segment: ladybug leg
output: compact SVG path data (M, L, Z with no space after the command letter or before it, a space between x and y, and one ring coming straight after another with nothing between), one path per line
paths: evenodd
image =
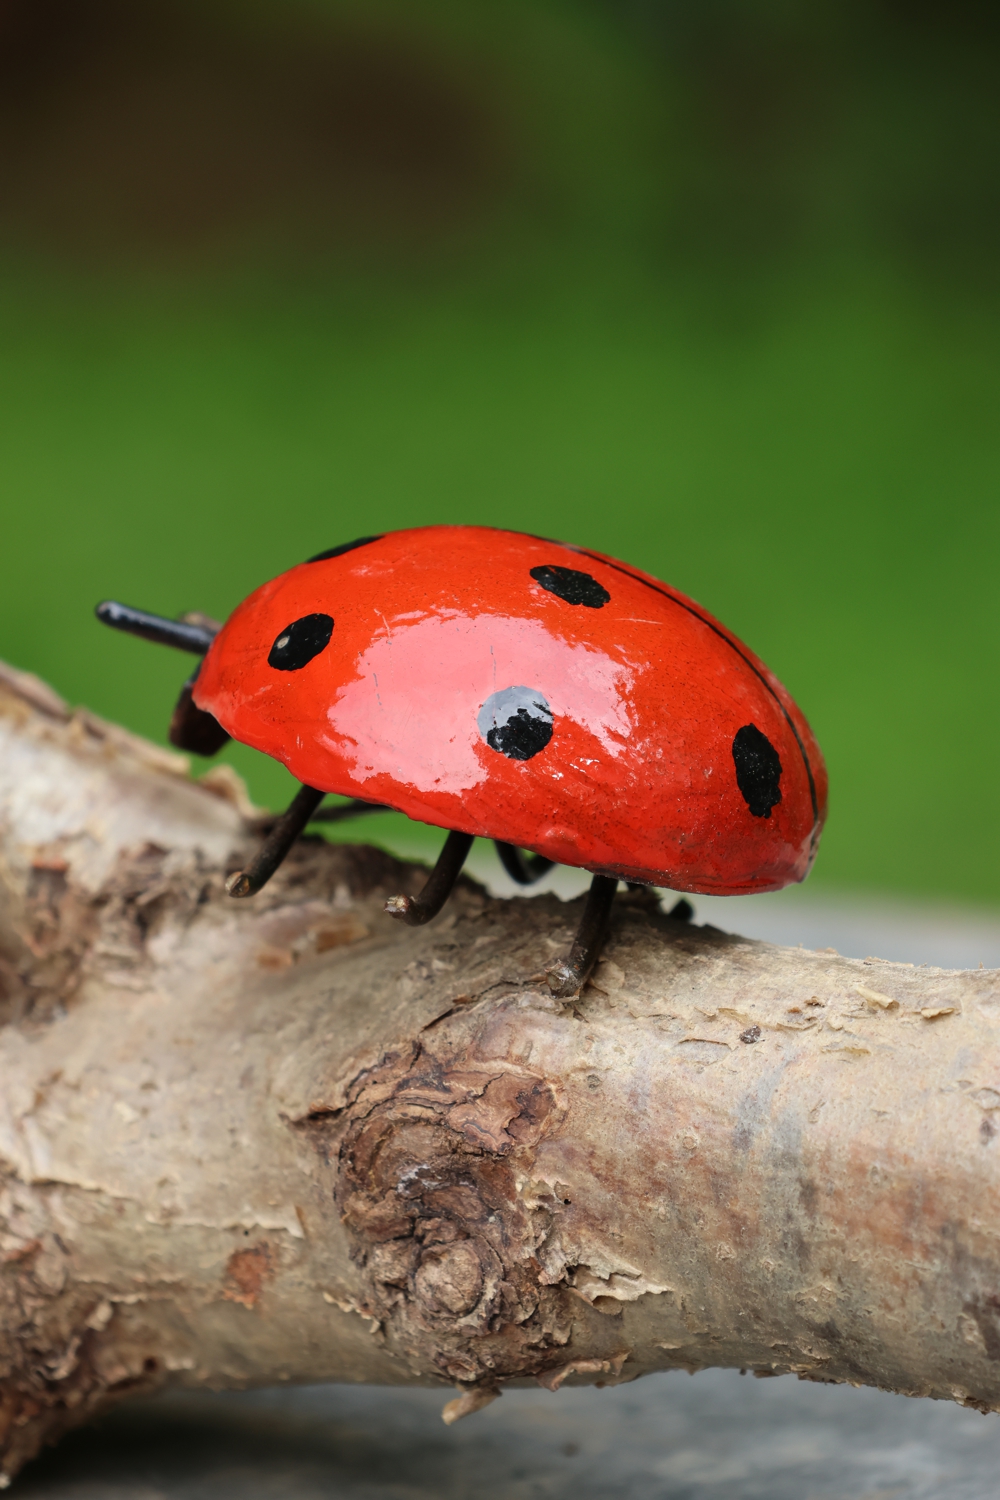
M546 976L550 989L557 998L568 999L576 995L588 978L599 956L607 935L612 906L618 885L617 877L594 875L580 923L567 959L547 970Z
M332 805L319 809L312 817L311 822L340 822L373 811L384 810L384 805L365 801L360 799L354 799L344 804Z
M309 824L341 822L369 812L385 810L384 805L355 799L346 803L320 807L309 817ZM279 817L269 815L254 821L254 829L263 836L269 836L279 821Z
M327 793L311 787L303 785L285 812L277 820L263 842L257 854L244 870L236 871L226 882L227 892L234 897L248 897L259 891L273 875L288 853L292 845L312 819L319 804Z
M452 831L448 835L440 855L422 891L415 897L401 895L390 898L385 904L384 910L389 915L411 926L423 925L438 914L454 887L474 841L473 835Z
M553 866L554 862L540 855L528 855L513 845L494 840L496 850L502 865L508 876L518 884L524 886L533 884L544 876Z

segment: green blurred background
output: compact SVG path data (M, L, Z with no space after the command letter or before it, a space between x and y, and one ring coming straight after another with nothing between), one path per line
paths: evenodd
M996 7L967 0L709 0L687 6L671 0L410 0L400 3L0 0L0 657L45 677L63 694L160 741L186 665L177 656L100 629L90 611L106 595L170 614L195 607L223 617L255 585L313 552L374 529L438 522L485 522L561 537L626 558L694 595L762 654L806 711L830 763L831 816L813 880L818 886L943 896L992 905L1000 898L997 730L998 242L1000 238L1000 28ZM281 805L292 785L283 769L237 746L227 752L261 803ZM402 820L379 817L371 834L406 848Z

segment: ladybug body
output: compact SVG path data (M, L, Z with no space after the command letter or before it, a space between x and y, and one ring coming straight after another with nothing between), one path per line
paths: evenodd
M826 774L821 753L801 712L765 665L698 604L646 574L604 555L527 535L483 527L435 526L364 538L324 552L256 589L222 626L196 613L174 622L109 600L96 608L100 620L119 629L204 656L176 705L169 738L179 747L211 755L231 736L283 762L303 786L248 866L226 882L232 896L251 896L267 882L307 823L386 806L451 832L421 895L391 897L385 911L411 925L421 925L442 909L476 835L494 839L506 870L528 885L555 862L584 867L595 875L570 955L546 972L553 993L566 999L579 991L601 950L619 880L721 895L769 891L806 878L826 812ZM344 807L319 809L327 792L358 799ZM672 914L686 921L691 908L682 902Z
M262 586L238 607L214 640L193 685L194 703L234 737L280 760L307 786L394 808L419 821L506 842L560 863L676 890L729 894L772 890L806 877L825 813L826 780L822 757L802 714L767 668L706 612L678 592L610 558L525 535L480 527L441 526L391 533L321 555Z

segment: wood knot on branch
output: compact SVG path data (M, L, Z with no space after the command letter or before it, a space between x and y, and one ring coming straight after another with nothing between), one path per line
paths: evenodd
M365 1301L359 1310L379 1320L391 1347L419 1364L419 1371L470 1384L539 1373L552 1365L552 1352L567 1343L573 1326L567 1288L542 1285L536 1252L552 1222L545 1209L526 1205L519 1188L528 1180L535 1149L557 1111L553 1089L543 1078L506 1066L448 1066L418 1046L404 1058L391 1060L369 1074L349 1109L341 1141L337 1202L353 1241L353 1258L363 1274Z

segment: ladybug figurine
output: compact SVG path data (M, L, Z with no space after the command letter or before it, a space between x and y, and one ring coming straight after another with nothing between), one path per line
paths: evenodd
M530 885L556 862L587 868L595 876L571 953L547 975L554 993L567 998L580 990L599 954L619 880L718 895L771 891L805 878L813 860L826 811L826 773L821 753L800 710L765 665L698 604L637 569L595 552L523 534L475 526L433 526L362 538L320 553L255 590L221 627L202 615L170 620L108 601L96 608L106 624L203 657L182 691L169 729L172 744L203 755L215 754L231 736L283 762L303 785L250 864L227 882L231 896L250 897L264 885L308 823L384 806L450 831L421 895L393 897L385 911L403 922L419 926L441 911L477 834L495 840L504 866L517 882ZM318 809L327 792L356 799L345 807Z

